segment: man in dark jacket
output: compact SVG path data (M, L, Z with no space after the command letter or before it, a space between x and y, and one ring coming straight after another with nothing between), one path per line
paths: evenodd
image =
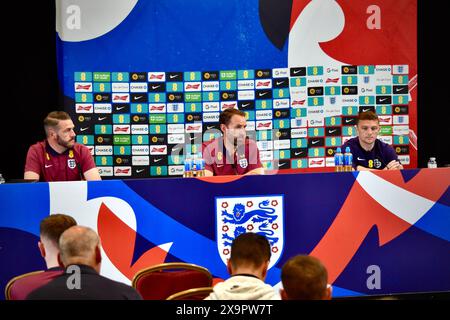
M30 293L27 298L29 300L65 300L69 299L80 300L100 299L109 300L141 300L142 298L135 289L125 284L111 280L99 274L101 266L101 259L100 240L98 236L92 229L80 226L73 226L65 231L61 236L59 242L60 252L58 258L60 265L64 266L65 272L60 276L43 286Z

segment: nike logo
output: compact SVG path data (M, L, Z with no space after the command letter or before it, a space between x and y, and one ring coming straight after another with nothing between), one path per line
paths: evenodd
M118 111L124 109L125 107L126 106L122 106L120 107L116 107L116 111L117 109Z
M90 128L88 127L84 128L80 128L81 133L82 132Z
M134 100L138 100L144 97L142 96L136 96L135 95Z
M158 159L154 159L153 162L156 163L161 161L162 160L164 159L162 158Z
M312 141L312 143L313 145L318 143L320 141L318 140L314 141Z
M282 167L282 166L286 165L286 162L280 164L279 162L278 167Z
M45 168L48 168L52 166L53 165L45 165Z
M178 74L174 75L169 75L170 80L171 79L175 79L174 78L178 77Z
M296 157L297 156L303 153L303 151L299 151L301 152L295 152Z
M370 108L368 109L364 109L363 107L362 112L366 112L370 110ZM383 102L381 99L380 102Z
M137 172L135 173L140 173L144 171L146 169L140 169L135 171Z
M156 86L152 85L152 89L155 89L160 87L160 85L154 85Z
M106 119L108 117L99 117L98 120L101 121Z
M366 159L362 158L357 157L357 160L360 161L366 161L364 160Z
M378 101L382 102L386 101L388 98L382 98Z
M207 130L209 130L215 128L215 126L207 126Z
M196 138L194 137L190 137L190 141L194 140Z
M264 93L259 93L259 95L260 97L265 95L269 92L262 92Z
M243 109L244 108L250 105L250 103L245 103L247 104L242 104Z
M279 81L281 82L276 81L276 85L280 85L281 84L285 82L283 81Z
M353 119L345 119L345 122L348 123L353 121Z
M181 149L179 148L174 148L173 147L172 152L175 152Z
M329 133L333 133L336 132L337 129L332 129L334 130L329 130Z
M404 88L395 88L395 92L398 92L404 90Z
M295 70L294 69L293 74L298 74L301 70Z
M218 164L216 165L219 169L219 167L223 167L223 164Z

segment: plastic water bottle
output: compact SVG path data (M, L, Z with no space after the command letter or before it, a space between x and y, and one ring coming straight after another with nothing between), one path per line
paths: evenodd
M205 175L204 173L205 167L205 161L202 157L202 155L200 152L197 156L197 159L195 160L196 164L197 174L196 176L199 177L201 177Z
M335 169L336 172L342 172L344 168L343 166L344 164L344 157L343 155L340 147L337 147L336 150L334 157Z
M427 165L428 168L437 168L437 164L436 159L435 157L430 157Z
M5 180L3 176L2 175L1 173L0 175L0 184L4 184L5 182Z
M350 153L350 149L348 146L345 148L344 159L344 171L349 172L351 172L353 168L353 156L351 152Z
M192 168L193 170L193 160L189 157L187 157L184 161L184 172L183 177L192 177L193 175Z

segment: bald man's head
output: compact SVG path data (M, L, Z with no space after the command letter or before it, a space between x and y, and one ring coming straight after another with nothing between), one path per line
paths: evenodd
M100 240L95 231L87 227L81 226L73 226L62 233L62 234L59 240L60 254L60 259L64 267L73 264L82 264L90 266L96 269L98 268L101 260L100 253Z

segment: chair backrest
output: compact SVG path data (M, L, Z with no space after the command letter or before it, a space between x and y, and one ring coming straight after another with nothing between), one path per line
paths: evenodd
M26 278L45 272L42 270L38 270L40 271L35 271L16 276L17 277L12 278L7 284L5 288L5 299L8 300L16 300L18 299L13 296L12 296L11 292L13 288L17 281L21 280L25 280Z
M188 289L212 286L212 276L208 269L194 264L173 262L175 263L165 263L146 268L137 272L132 281L132 285L141 295L146 300L163 300L175 293Z
M202 300L208 296L212 291L213 293L213 287L204 287L200 288L196 288L184 290L180 292L173 294L166 299L167 300Z

